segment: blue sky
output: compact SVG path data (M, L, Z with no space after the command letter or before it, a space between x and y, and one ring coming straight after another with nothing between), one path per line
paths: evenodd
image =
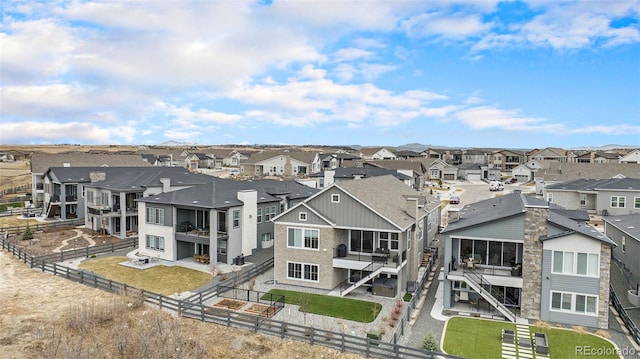
M338 1L180 1L46 1L4 1L0 27L0 144L159 144L169 140L202 144L277 144L374 145L395 146L408 143L470 147L540 148L550 146L568 148L616 144L640 146L640 1Z

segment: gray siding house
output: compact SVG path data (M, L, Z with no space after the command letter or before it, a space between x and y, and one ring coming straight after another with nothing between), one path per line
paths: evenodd
M605 228L605 234L618 245L612 250L613 259L619 264L623 271L627 276L630 288L636 288L640 283L640 213L626 215L603 217Z
M515 321L519 318L593 327L607 328L609 299L609 270L611 250L615 243L582 220L573 218L585 218L577 213L517 192L467 205L451 220L442 233L446 235L444 256L448 261L445 266L444 297L444 310L477 311L479 301L486 303L508 320Z
M431 201L393 176L389 175L364 179L337 182L275 218L274 279L280 283L323 289L330 294L343 296L362 286L372 287L373 293L395 297L414 287L425 248L437 231L440 217L439 202ZM384 294L377 292L378 284L384 284Z
M194 255L206 256L213 265L218 263L233 264L236 257L251 255L256 250L273 246L273 224L270 220L283 211L317 192L317 190L292 181L257 180L253 181L236 181L211 177L211 182L176 191L155 194L138 199L139 227L139 253L145 255L171 261L194 257Z
M568 209L576 209L585 210L592 214L613 215L622 215L634 213L640 213L640 179L634 178L612 178L610 179L581 179L548 185L544 190L544 198L548 201L552 202Z

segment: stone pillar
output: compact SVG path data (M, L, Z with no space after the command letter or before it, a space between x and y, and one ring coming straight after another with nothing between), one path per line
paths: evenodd
M539 238L547 234L547 227L548 207L525 207L525 213L524 234L523 257L523 269L522 273L523 281L523 286L521 294L521 316L524 318L538 320L540 316L542 277L543 253L543 245Z
M608 321L610 298L610 276L611 246L605 243L601 243L600 272L600 280L598 306L598 326L604 329L608 329Z

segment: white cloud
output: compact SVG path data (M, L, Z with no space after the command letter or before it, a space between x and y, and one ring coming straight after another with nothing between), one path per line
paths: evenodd
M71 122L65 123L49 122L26 121L18 123L14 122L4 123L0 123L1 143L75 143L86 144L90 143L103 144L113 144L132 143L135 139L136 130L129 126L108 127L102 128L94 124L83 122Z
M621 135L640 134L640 126L634 125L623 124L621 125L597 125L574 129L567 132L573 134L596 134L617 135Z
M551 133L565 130L562 124L547 124L545 119L533 117L522 116L518 110L507 110L486 106L480 106L459 111L453 114L454 118L460 121L470 128L476 130L496 129L508 131L522 131L545 132Z
M341 62L357 60L370 58L373 54L373 52L357 48L344 48L335 52L334 55L335 61Z
M448 39L451 38L463 39L480 35L490 30L493 25L492 23L484 23L480 15L454 14L442 12L420 14L403 22L402 26L408 34L415 37L432 36L440 37Z

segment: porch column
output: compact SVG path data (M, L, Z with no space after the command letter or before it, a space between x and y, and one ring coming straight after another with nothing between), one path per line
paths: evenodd
M120 238L124 240L127 236L126 235L127 230L126 225L127 227L126 214L126 193L122 191L119 195L120 203L119 202L120 216Z
M211 208L210 213L210 217L209 224L210 228L209 235L209 248L210 266L217 266L217 247L218 231L217 214L217 210Z

